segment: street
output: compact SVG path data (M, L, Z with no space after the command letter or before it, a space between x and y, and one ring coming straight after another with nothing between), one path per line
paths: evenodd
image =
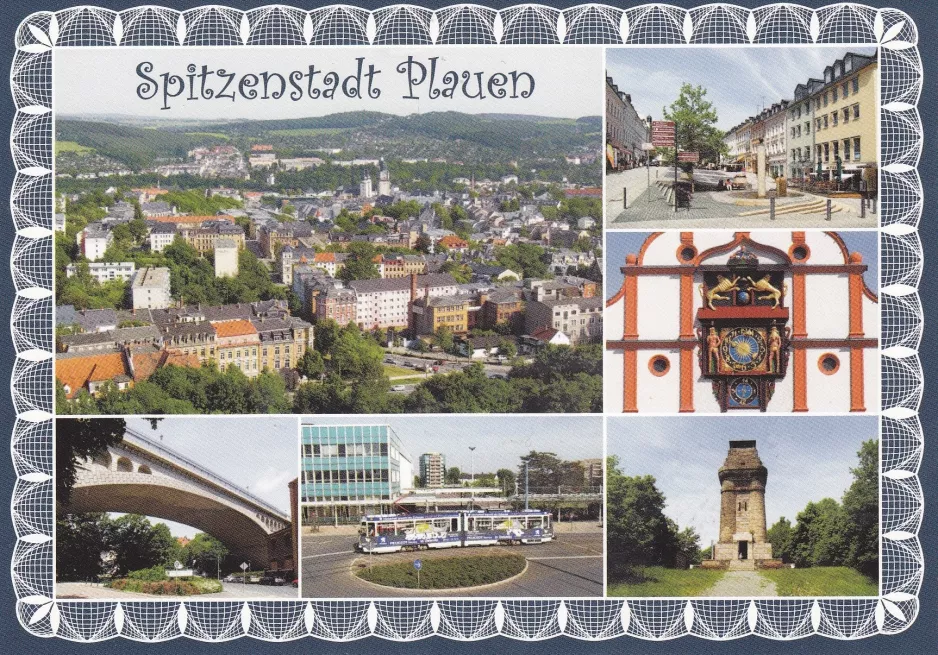
M152 600L170 598L183 598L191 600L244 599L297 599L299 590L289 584L282 586L271 586L254 584L230 583L222 583L223 590L217 593L188 596L173 596L148 594L115 590L96 583L70 582L56 582L56 597L72 599L112 599L116 600L127 599L148 599Z
M603 535L601 531L557 534L551 543L510 547L499 546L449 549L416 553L398 553L379 555L364 555L353 550L357 535L302 535L301 591L304 597L323 598L455 596L460 597L597 597L603 594ZM476 589L449 591L408 590L377 586L357 578L353 573L357 566L369 566L369 560L375 564L421 559L475 556L499 552L523 554L528 560L528 569L515 578Z

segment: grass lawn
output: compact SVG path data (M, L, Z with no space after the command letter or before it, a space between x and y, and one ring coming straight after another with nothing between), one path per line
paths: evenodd
M516 554L493 554L462 557L442 558L428 558L423 561L423 566L420 572L420 589L445 589L477 586L497 582L509 578L522 572L527 564L524 556ZM360 569L355 575L365 580L390 587L417 589L417 572L410 561L379 565Z
M879 596L878 584L857 571L847 567L813 567L815 568L761 570L761 574L776 583L778 596Z
M421 372L417 372L412 368L408 368L385 364L384 369L385 373L389 378L406 376L413 377Z
M607 588L608 596L643 597L691 597L700 595L715 584L726 572L719 570L707 570L698 568L686 570L661 567L636 568L629 579L616 581L610 580Z
M399 385L418 384L429 379L423 376L418 377L399 378L391 381L393 385Z
M84 146L74 141L64 141L56 140L54 144L55 154L58 154L64 152L73 152L81 154L86 153L94 152L94 148Z

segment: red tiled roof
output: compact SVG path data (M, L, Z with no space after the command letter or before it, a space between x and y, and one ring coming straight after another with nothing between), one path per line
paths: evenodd
M211 322L217 336L221 338L257 334L257 330L249 320L242 319L227 321Z
M541 341L549 342L559 331L553 328L547 327L542 327L534 331L531 335L532 337Z
M73 398L81 388L85 388L89 382L101 382L112 379L120 375L127 375L123 354L119 352L115 353L96 354L82 357L72 357L55 360L55 376L61 383L69 388L68 397Z

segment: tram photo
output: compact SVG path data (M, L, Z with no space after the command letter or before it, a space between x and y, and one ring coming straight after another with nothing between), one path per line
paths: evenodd
M554 539L550 512L538 510L462 510L436 513L367 515L362 518L356 550L374 554L456 547L528 544L549 542Z

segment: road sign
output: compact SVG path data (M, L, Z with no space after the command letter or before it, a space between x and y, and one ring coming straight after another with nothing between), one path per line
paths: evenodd
M422 562L420 559L416 559L413 563L414 568L418 571L421 570L422 566Z
M249 567L249 564L246 562L242 562L240 565L240 567L242 571L246 571Z
M678 161L685 162L693 162L695 163L699 161L699 152L693 151L688 151L684 152L678 152Z
M655 147L652 143L648 142L643 142L641 148L644 151L650 151L655 149Z
M675 142L675 123L672 121L652 121L651 135L652 137L652 145L656 147L673 147Z

